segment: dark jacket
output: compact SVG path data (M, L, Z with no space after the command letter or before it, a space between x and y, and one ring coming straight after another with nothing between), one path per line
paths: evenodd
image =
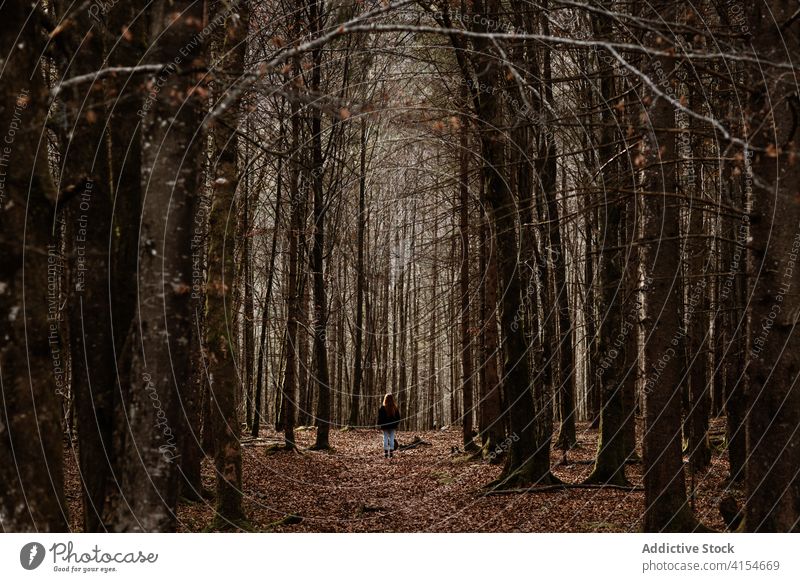
M398 410L394 415L389 415L384 406L381 406L379 410L377 424L380 429L387 430L397 429L400 422L400 415Z

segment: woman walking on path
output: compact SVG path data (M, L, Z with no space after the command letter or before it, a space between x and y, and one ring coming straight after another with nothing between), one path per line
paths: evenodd
M396 430L400 422L400 413L392 394L389 393L384 396L383 404L378 411L378 417L377 424L379 428L383 433L383 439L384 457L391 458L393 454Z

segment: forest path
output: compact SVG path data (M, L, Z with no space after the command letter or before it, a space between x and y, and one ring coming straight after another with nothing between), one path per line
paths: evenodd
M542 493L483 497L477 494L479 488L497 477L501 467L451 454L451 448L462 443L458 430L399 432L398 438L402 445L419 436L432 445L397 452L391 461L383 457L380 432L373 429L331 431L332 452L308 451L314 440L315 430L299 430L296 434L301 453L281 451L267 455L267 446L283 437L271 430L262 430L260 440L243 442L243 471L244 509L256 531L297 532L391 532L638 531L643 505L643 493L616 490L572 489ZM721 491L726 469L725 458L715 453L711 470L698 481L696 512L707 526L723 527L715 503ZM570 452L569 459L588 462L558 467L559 452L553 454L554 472L567 483L578 483L589 474L598 432L579 423L578 432L580 447ZM179 508L179 531L204 531L214 515L214 501L181 504ZM80 523L79 484L72 452L67 449L68 496L73 527ZM213 492L215 484L212 458L203 462L203 485ZM634 483L641 484L641 465L628 465L628 476ZM303 517L299 523L273 526L287 514Z

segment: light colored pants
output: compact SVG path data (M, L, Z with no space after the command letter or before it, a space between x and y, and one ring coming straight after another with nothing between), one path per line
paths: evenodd
M394 448L394 443L395 439L396 429L388 429L383 431L383 447L385 451L392 451Z

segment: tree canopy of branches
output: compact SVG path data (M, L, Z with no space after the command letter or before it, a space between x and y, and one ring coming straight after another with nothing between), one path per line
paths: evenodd
M478 0L465 1L231 0L82 3L5 1L0 8L0 135L0 490L0 525L4 531L64 531L72 521L65 493L64 463L74 454L80 483L80 528L86 531L175 531L180 503L216 497L212 530L251 530L242 448L280 432L269 455L299 455L298 430L315 430L312 450L334 456L339 435L372 427L385 393L393 393L401 409L401 433L453 429L466 462L502 465L481 492L492 494L585 487L643 490L642 525L645 531L709 531L693 510L697 483L722 453L728 473L722 510L728 528L754 532L800 531L800 338L800 210L797 138L800 17L789 0L673 2ZM585 481L567 483L555 473L589 432L597 452ZM214 472L215 492L203 487L203 466Z

